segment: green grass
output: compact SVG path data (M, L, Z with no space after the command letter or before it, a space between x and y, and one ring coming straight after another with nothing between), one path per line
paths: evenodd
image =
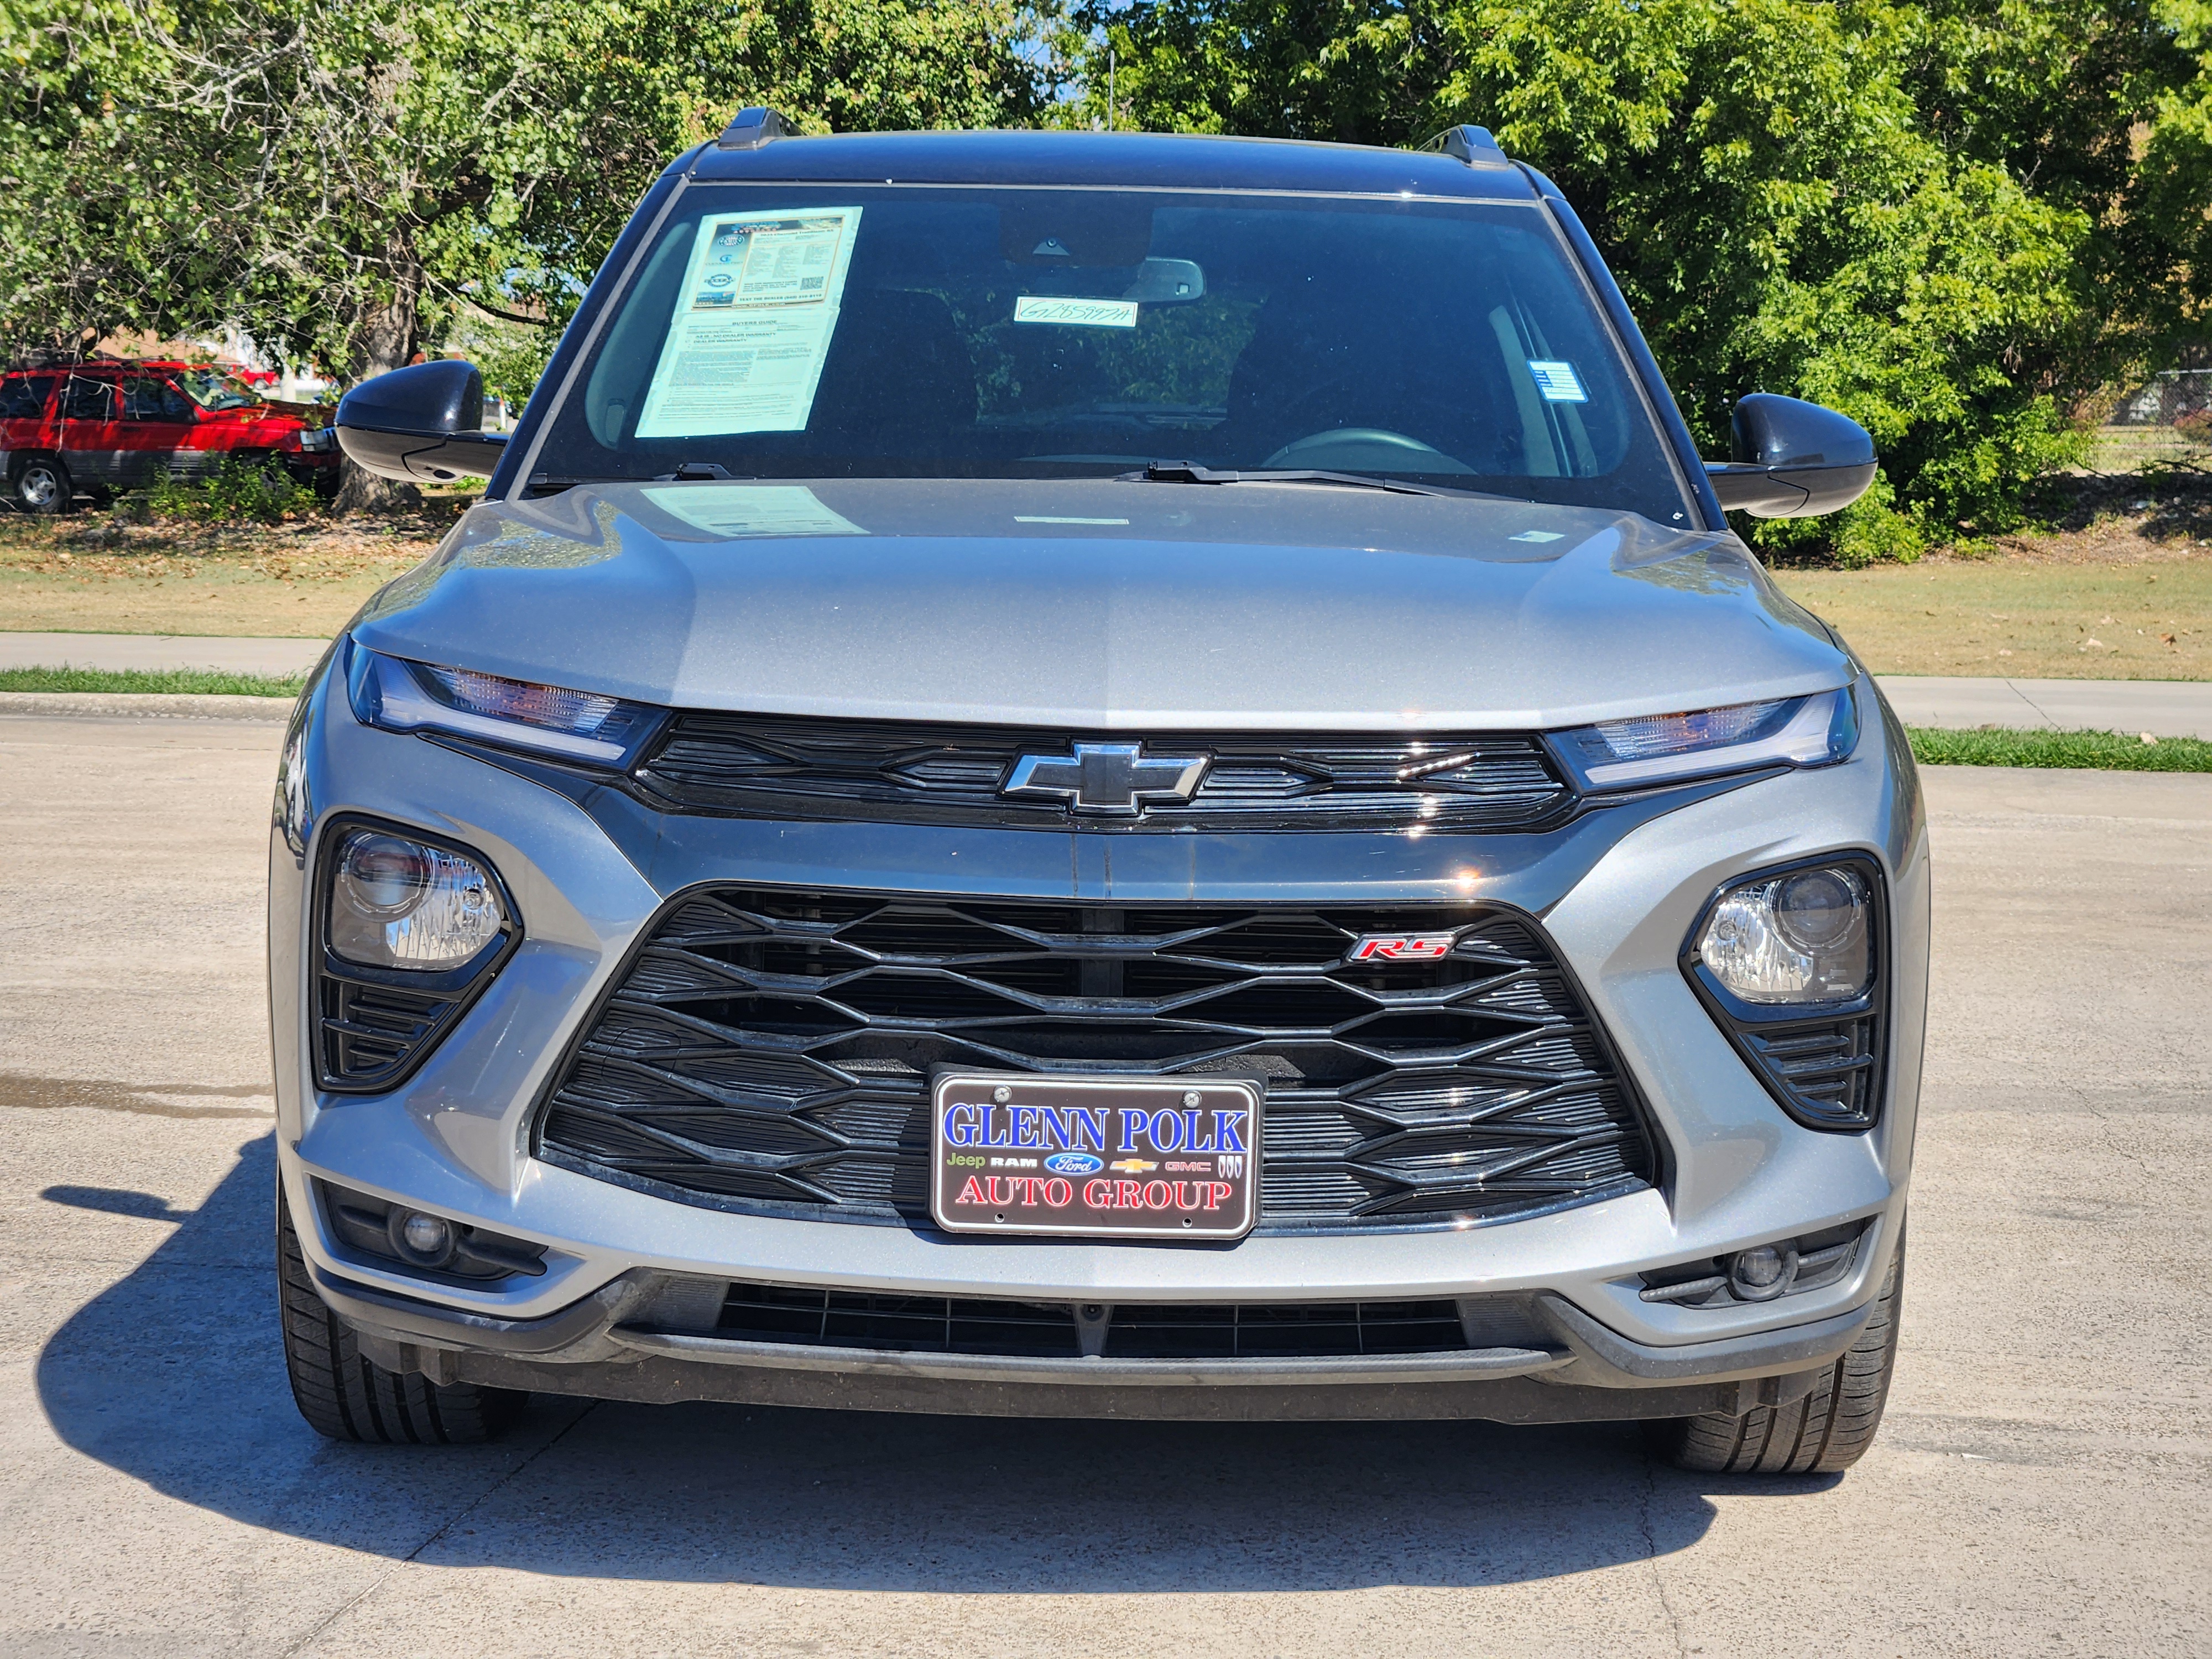
M2185 738L2163 738L2147 744L2139 735L2102 731L2059 731L1987 728L1964 731L1909 727L1914 757L1922 764L2111 769L2166 772L2212 772L2212 742Z
M103 671L68 667L0 668L0 691L219 695L240 695L290 699L297 696L305 684L304 677L282 677L215 671Z

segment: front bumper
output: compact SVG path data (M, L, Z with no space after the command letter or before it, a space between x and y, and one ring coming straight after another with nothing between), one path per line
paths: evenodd
M963 1414L1223 1420L1328 1420L1473 1418L1522 1423L1672 1417L1779 1405L1808 1394L1866 1325L1872 1304L1780 1330L1662 1348L1628 1341L1556 1294L1528 1299L1540 1341L1433 1353L1200 1360L1070 1358L910 1352L744 1340L670 1327L709 1319L727 1287L721 1281L634 1269L568 1308L536 1320L503 1320L447 1310L348 1281L310 1262L317 1290L377 1364L434 1380L656 1403L687 1401Z
M1705 792L1602 836L1504 852L1498 837L1158 837L1142 848L1078 835L698 819L641 823L636 811L546 786L442 743L364 729L318 684L305 700L295 750L307 851L272 836L270 961L283 1179L307 1259L330 1304L402 1368L454 1378L634 1399L717 1398L1058 1414L1626 1416L1730 1408L1778 1377L1809 1377L1849 1344L1883 1279L1904 1205L1917 1091L1928 923L1925 834L1903 736L1885 711L1848 763ZM1250 1237L1231 1249L949 1237L927 1230L726 1213L626 1188L531 1158L531 1115L580 1023L670 895L703 879L1124 900L1496 898L1530 912L1571 966L1650 1108L1668 1168L1656 1188L1491 1226ZM1459 1351L1415 1376L1396 1358L1314 1367L1309 1378L1199 1368L1184 1378L987 1368L863 1350L765 1355L635 1317L659 1284L735 1280L940 1296L1119 1304L1528 1296L1548 1334L1521 1358ZM404 1086L378 1097L318 1096L306 1039L307 872L317 826L348 811L417 826L477 848L498 867L526 923L526 939L458 1027ZM1889 877L1893 969L1885 1109L1870 1133L1826 1134L1792 1123L1739 1058L1680 975L1681 940L1715 887L1747 871L1848 848L1874 854ZM548 1246L544 1274L488 1289L429 1284L344 1249L312 1190L316 1177ZM1642 1273L1858 1220L1873 1224L1848 1273L1771 1304L1699 1310L1641 1300Z

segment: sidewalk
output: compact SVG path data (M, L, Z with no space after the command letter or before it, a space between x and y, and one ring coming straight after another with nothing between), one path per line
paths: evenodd
M1879 684L1901 717L1911 725L1966 730L1984 726L2053 729L2103 729L2212 740L2212 682L2066 680L1983 678L1882 677ZM0 668L66 665L106 671L204 669L280 676L303 673L319 659L326 642L305 639L0 632Z
M1984 678L1881 677L1878 683L1900 718L1909 725L1951 729L1971 729L1984 726L2065 730L2109 729L2126 733L2148 732L2159 738L2189 737L2212 740L2212 682L2114 681Z
M317 662L328 641L318 639L119 635L0 631L0 668L66 666L103 671L143 671L208 670L283 677L302 674Z

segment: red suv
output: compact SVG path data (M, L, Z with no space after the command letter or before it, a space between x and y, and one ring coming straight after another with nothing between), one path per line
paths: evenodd
M9 500L21 509L40 513L66 512L78 495L102 501L118 490L146 483L162 468L184 479L205 475L226 455L281 462L295 478L329 495L337 489L339 455L327 428L311 425L298 405L273 404L236 376L217 367L173 362L100 362L57 368L14 370L0 376L0 459Z

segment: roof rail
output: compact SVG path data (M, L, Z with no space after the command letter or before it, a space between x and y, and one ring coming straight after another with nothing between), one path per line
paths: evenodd
M1464 125L1449 128L1436 135L1419 147L1423 151L1437 152L1470 164L1478 160L1478 155L1504 157L1503 149L1487 128L1478 125Z
M797 136L795 129L778 112L763 106L751 106L739 111L716 141L716 147L724 149L756 149L777 138Z

